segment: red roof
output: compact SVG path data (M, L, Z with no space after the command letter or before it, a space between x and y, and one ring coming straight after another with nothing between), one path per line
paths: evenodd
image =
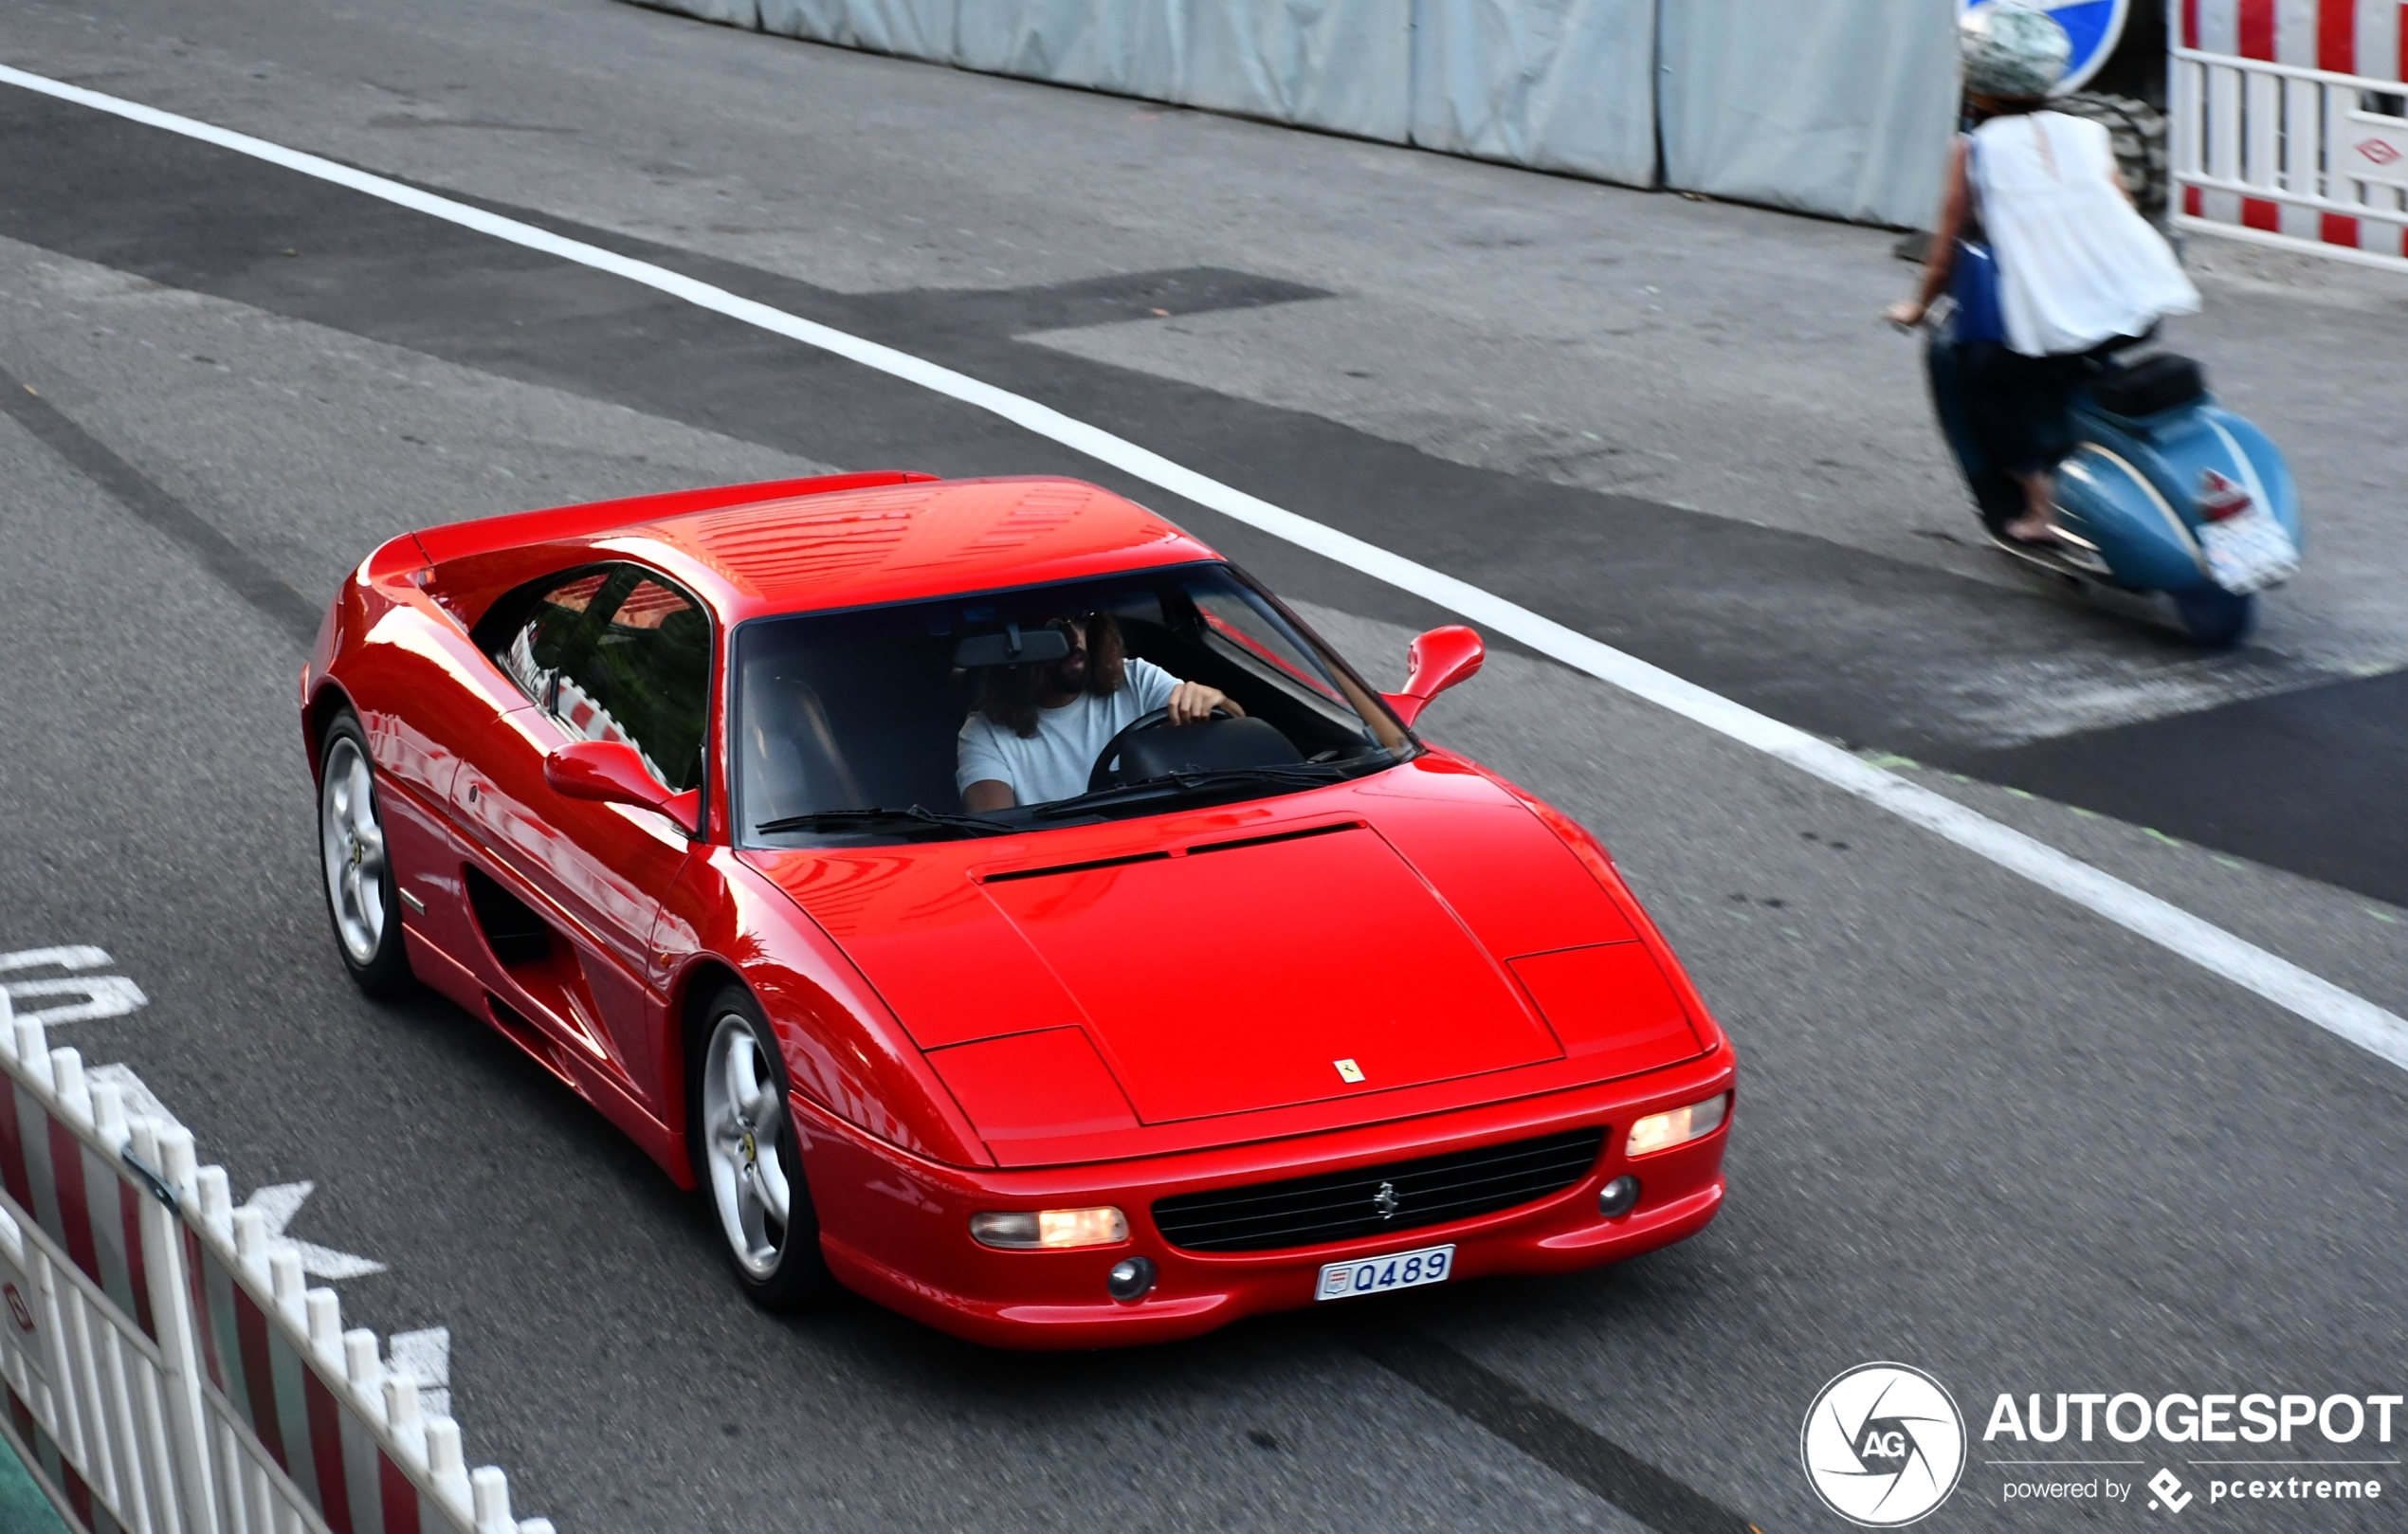
M691 583L731 621L768 613L921 598L958 592L1030 584L1216 557L1213 550L1158 515L1099 486L1063 478L1022 478L950 481L881 474L740 485L556 508L429 529L417 538L429 560L441 567L464 560L484 575L490 556L514 568L507 583L537 577L544 561L619 554L655 564Z
M926 483L834 492L695 513L652 523L638 533L680 550L719 574L761 612L831 606L1063 578L1103 571L1212 557L1211 551L1153 513L1098 486L1068 480L1014 479Z

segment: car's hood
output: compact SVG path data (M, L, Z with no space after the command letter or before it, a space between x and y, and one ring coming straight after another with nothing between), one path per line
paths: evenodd
M1149 824L908 848L746 854L846 948L991 1141L1048 1140L1385 1093L1563 1059L1567 1036L1549 994L1619 987L1618 970L1556 959L1624 944L1640 968L1649 1016L1610 1075L1689 1057L1701 1048L1617 907L1556 836L1490 784L1458 776L1438 793L1320 793ZM1568 1050L1592 1060L1600 1052L1585 1032Z
M1141 1122L1158 1123L1283 1105L1500 1069L1559 1055L1561 1048L1518 995L1508 975L1411 867L1368 825L1310 828L1280 836L1103 867L990 875L981 892L1066 989Z

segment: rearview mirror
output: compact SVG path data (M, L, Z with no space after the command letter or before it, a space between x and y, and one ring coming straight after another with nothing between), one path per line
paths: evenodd
M696 791L674 793L653 777L633 747L621 741L588 740L573 742L547 755L543 768L546 784L565 798L621 804L663 813L691 835L697 829L699 794Z
M972 668L1052 662L1068 655L1071 648L1068 636L1058 630L1047 627L1024 630L1014 623L1003 632L965 636L956 648L955 662L956 667Z
M1451 625L1431 630L1414 640L1409 649L1409 677L1402 691L1382 696L1405 725L1411 726L1432 699L1442 691L1476 674L1485 661L1485 647L1478 633L1467 626Z

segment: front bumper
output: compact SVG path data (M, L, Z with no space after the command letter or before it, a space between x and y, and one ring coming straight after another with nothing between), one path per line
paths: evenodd
M941 1330L989 1345L1022 1348L1088 1348L1169 1341L1203 1333L1251 1314L1310 1306L1323 1265L1453 1242L1452 1280L1494 1274L1563 1272L1621 1260L1693 1235L1714 1217L1724 1195L1722 1162L1731 1120L1699 1141L1630 1160L1621 1148L1632 1120L1730 1090L1737 1073L1728 1045L1703 1059L1625 1081L1309 1137L1114 1162L1014 1171L943 1166L912 1158L797 1097L793 1104L827 1259L835 1277L858 1293ZM1172 1195L1355 1169L1599 1124L1610 1126L1598 1161L1567 1190L1494 1214L1341 1242L1261 1252L1202 1253L1172 1246L1153 1224L1152 1203ZM982 1211L1102 1205L1122 1207L1132 1228L1126 1243L1061 1251L1002 1251L977 1245L967 1233L970 1214ZM1153 1290L1135 1304L1113 1302L1104 1285L1111 1266L1133 1255L1151 1258L1159 1275ZM1599 1189L1625 1171L1640 1178L1643 1194L1631 1213L1608 1221L1597 1213Z

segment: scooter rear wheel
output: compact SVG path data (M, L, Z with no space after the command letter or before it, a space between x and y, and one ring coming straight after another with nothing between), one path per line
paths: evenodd
M2254 627L2257 605L2254 594L2236 594L2213 587L2201 588L2171 594L2180 622L2187 635L2199 646L2216 648L2231 648L2244 641Z

